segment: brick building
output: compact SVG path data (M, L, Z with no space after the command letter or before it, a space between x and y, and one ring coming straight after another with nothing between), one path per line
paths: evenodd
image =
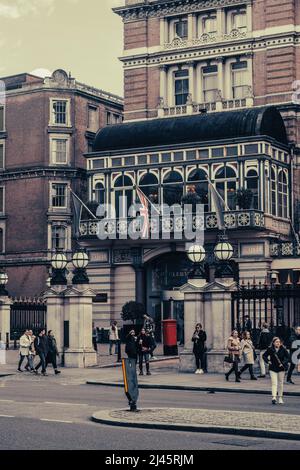
M223 196L228 206L225 218L229 238L235 249L234 262L236 280L252 282L254 271L257 281L270 281L270 272L275 271L283 283L290 277L296 279L300 270L299 251L292 228L299 230L300 170L299 102L300 58L300 2L292 0L125 0L125 6L113 9L124 21L124 52L121 59L124 65L125 122L120 126L103 129L97 135L92 153L87 154L90 197L96 191L99 196L98 201L117 204L118 196L125 195L130 203L136 199L136 186L159 202L180 201L190 184L195 185L205 207L205 238L207 277L213 281L215 273L214 259L211 255L218 236L216 209L208 189L207 175ZM108 225L107 232L116 230L118 239L99 241L96 235L98 226L92 221L81 221L82 242L90 252L91 261L89 271L92 286L107 297L107 302L95 306L95 319L102 327L112 318L119 318L122 305L135 297L146 304L148 312L155 317L159 326L161 318L167 318L171 309L178 320L182 322L183 298L180 288L186 281L191 266L187 260L184 241L170 240L123 240L121 234L119 213ZM235 195L238 189L250 189L253 197L250 208L238 203Z
M51 77L43 79L26 73L0 79L5 92L5 99L0 104L0 263L7 271L9 278L8 290L12 296L28 296L37 295L45 289L50 264L51 250L58 248L70 252L72 245L71 223L72 217L68 184L86 200L86 162L82 155L90 149L96 132L100 128L110 124L122 121L123 105L122 99L104 91L80 83L62 70L56 70Z

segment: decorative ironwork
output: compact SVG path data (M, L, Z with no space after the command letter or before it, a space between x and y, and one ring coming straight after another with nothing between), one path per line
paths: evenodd
M290 242L280 242L274 243L270 245L270 255L273 257L277 257L281 258L284 257L300 257L300 246L296 243L292 242L288 241Z
M185 48L193 47L197 46L206 45L210 43L215 43L234 40L247 39L248 35L248 31L242 31L238 29L233 29L230 33L219 36L214 33L203 33L200 37L189 40L187 39L181 39L180 37L176 37L170 42L164 44L164 49L169 50Z
M47 309L46 301L42 298L20 298L18 299L13 299L13 303L11 306L10 320L11 326L10 336L11 340L19 339L26 329L32 329L35 336L42 327L46 329L47 317L46 319Z

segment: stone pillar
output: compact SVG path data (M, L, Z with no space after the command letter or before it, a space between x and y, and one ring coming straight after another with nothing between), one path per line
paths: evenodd
M247 32L248 34L252 32L252 4L250 3L248 3L246 7L247 21Z
M218 10L217 8L217 36L221 38L226 31L225 17L225 13L223 9L219 8Z
M62 355L64 350L64 319L65 321L64 312L64 295L65 287L61 286L53 286L44 293L44 297L47 302L47 331L52 330L56 339L57 343L58 350L60 354L60 360L62 359Z
M164 106L167 106L168 104L167 89L167 67L166 65L162 65L161 67L160 65L160 97L163 101Z
M69 321L69 347L65 349L64 356L65 366L81 368L97 365L97 356L92 344L92 313L93 309L92 300L95 295L95 293L84 285L80 286L76 286L66 289L63 294L65 302L64 306L65 314L64 319Z
M1 296L0 299L0 323L1 341L6 342L6 336L8 332L10 338L10 308L12 304L12 300L7 296Z
M162 17L160 20L160 45L163 46L164 46L164 44L168 42L168 40L165 36L165 18Z
M221 279L209 284L202 280L191 280L180 289L184 293L185 307L185 347L183 352L180 357L180 370L183 372L193 372L195 369L195 362L192 350L192 344L191 339L196 323L201 323L207 334L208 360L208 370L211 372L223 372L223 362L226 351L226 343L231 331L231 295L236 286L235 282L231 279Z
M190 61L189 63L188 61L189 79L189 92L191 99L192 102L196 101L195 100L195 63L194 61Z
M195 14L189 14L188 17L188 41L192 41L196 36L196 18Z

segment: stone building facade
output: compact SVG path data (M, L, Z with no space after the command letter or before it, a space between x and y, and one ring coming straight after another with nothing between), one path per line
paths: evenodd
M26 73L2 78L1 82L4 99L0 103L0 263L6 270L9 277L8 290L12 296L31 296L40 294L45 288L49 273L51 252L56 249L62 249L69 253L72 249L72 233L71 229L72 215L69 186L86 200L86 163L83 156L91 147L96 131L108 124L122 121L123 102L121 98L78 82L63 70L56 70L51 77L43 79Z

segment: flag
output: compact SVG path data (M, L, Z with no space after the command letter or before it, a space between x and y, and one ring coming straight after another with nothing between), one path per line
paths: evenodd
M140 211L140 215L143 217L142 238L149 238L150 221L149 218L148 200L145 194L137 187L136 189L138 197L141 203L142 207Z
M81 221L82 209L83 206L80 201L77 197L76 198L74 194L71 190L71 195L73 207L73 219L72 223L73 227L72 226L74 236L76 240L78 240L80 236L80 225Z
M220 194L216 189L212 182L211 182L209 178L207 178L209 183L209 187L212 201L216 211L217 220L218 224L218 229L221 230L225 230L224 213L225 209L229 209L226 206L224 199L222 198Z

